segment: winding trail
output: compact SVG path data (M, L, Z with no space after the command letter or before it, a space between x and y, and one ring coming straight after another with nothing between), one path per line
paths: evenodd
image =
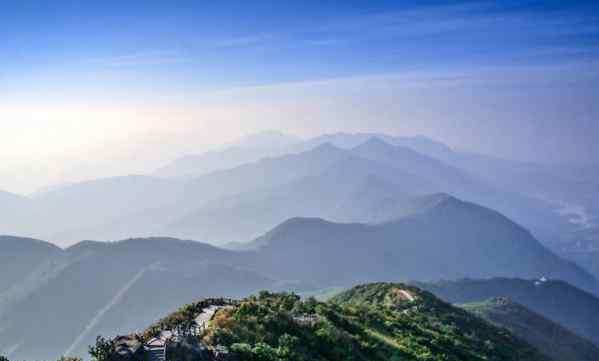
M151 266L147 266L134 275L127 283L122 286L108 303L98 311L71 345L67 349L64 354L65 356L69 356L75 349L79 347L81 343L101 320L108 311L120 302L129 290L144 274Z

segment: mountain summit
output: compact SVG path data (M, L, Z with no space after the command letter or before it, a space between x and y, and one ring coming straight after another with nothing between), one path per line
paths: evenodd
M260 247L256 252L262 257L263 267L280 270L280 274L291 279L310 278L332 286L379 280L395 280L399 277L404 280L483 278L502 276L507 277L538 278L542 276L565 280L579 287L597 292L597 280L572 263L561 259L545 248L527 231L498 212L445 195L438 195L424 202L421 210L410 216L382 224L334 223L320 219L300 218L283 223L255 241Z
M400 360L413 361L436 360L545 361L549 360L528 344L503 329L491 325L458 308L442 302L430 294L406 285L378 283L358 286L334 298L329 302L319 302L313 299L302 299L294 294L262 292L258 295L239 300L221 299L206 299L187 305L153 325L141 334L121 337L109 341L115 353L119 351L127 361L153 354L159 354L168 361L184 358L209 361L222 360L268 360L277 361L288 360L377 361ZM107 340L99 339L99 346L106 345Z

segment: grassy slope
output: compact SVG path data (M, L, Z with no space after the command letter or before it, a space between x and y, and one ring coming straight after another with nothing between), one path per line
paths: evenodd
M241 360L362 360L366 361L411 360L548 360L528 344L513 336L505 329L498 328L436 298L430 294L408 286L378 283L356 287L337 296L328 302L319 302L313 299L301 300L298 296L290 294L274 294L263 292L258 296L238 301L225 301L236 307L220 310L203 337L203 342L213 347L225 346ZM201 302L183 308L152 327L146 333L146 337L156 333L161 326L172 327L191 318L206 302ZM400 290L406 290L415 300L409 300Z

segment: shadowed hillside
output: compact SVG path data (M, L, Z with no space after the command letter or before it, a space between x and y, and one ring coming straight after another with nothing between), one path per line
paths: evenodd
M506 328L519 337L528 342L549 357L557 361L591 361L599 359L599 348L593 344L554 322L549 320L506 298L496 298L486 301L461 305L466 310L498 326Z
M599 299L591 294L558 280L536 281L497 278L486 280L472 280L446 281L428 284L424 283L414 283L419 287L427 290L444 300L457 304L476 302L482 302L491 298L506 297L531 310L592 341L599 347L599 336L596 331L599 326Z
M497 212L447 196L442 195L417 214L395 221L377 225L331 223L320 219L301 218L289 220L256 240L255 244L261 247L257 250L260 269L277 269L285 278L296 279L309 278L330 286L347 285L376 280L418 279L423 280L432 280L444 278L456 279L465 277L484 278L501 276L508 277L539 278L543 276L565 280L584 289L597 291L597 281L574 264L561 259L546 249L525 230ZM360 268L365 272L353 272Z

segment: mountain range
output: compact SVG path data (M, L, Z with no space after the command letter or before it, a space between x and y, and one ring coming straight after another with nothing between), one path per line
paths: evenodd
M25 235L36 238L47 239L59 244L72 244L82 239L113 240L131 237L162 235L196 239L216 244L245 241L255 237L289 218L299 216L318 217L340 222L385 222L402 214L402 199L429 193L444 192L500 211L531 230L536 235L573 233L573 225L544 202L513 190L506 190L474 174L406 146L419 146L429 152L439 152L447 147L419 138L373 137L369 134L324 136L290 146L286 153L250 161L230 168L213 168L199 176L160 178L153 176L126 176L94 180L57 187L35 194L28 199L20 218L0 225L0 233ZM211 168L198 160L197 168ZM4 214L15 217L10 210L0 210ZM349 146L353 148L340 148L335 144ZM259 149L271 149L266 144Z
M562 326L506 298L495 298L486 301L461 305L466 310L498 326L506 328L515 335L526 341L535 347L543 354L556 360L591 361L599 359L599 347Z
M526 230L499 213L477 205L459 200L451 196L442 194L422 199L422 208L411 215L396 220L374 225L357 223L341 224L313 218L294 218L280 225L256 240L254 244L260 257L267 255L267 260L259 259L258 265L276 269L287 278L294 279L310 274L310 278L320 280L322 285L335 286L379 280L397 280L399 276L403 280L437 280L442 278L455 279L466 277L483 278L500 276L509 277L534 278L547 277L565 280L584 289L596 292L596 279L571 262L565 261L546 249ZM347 271L358 267L369 271L357 275Z
M563 242L574 243L582 238L597 242L599 238L596 231L590 234L586 232L581 233L582 228L597 227L596 219L599 213L597 193L599 168L592 165L564 164L545 164L496 158L496 157L455 150L444 144L422 136L409 137L393 136L380 133L334 133L319 136L303 141L290 141L287 149L274 152L271 156L304 151L325 143L329 143L343 149L351 149L373 138L381 140L388 144L401 146L442 162L446 165L462 170L495 187L507 191L524 195L541 203L542 207L561 214L566 223L542 220L550 215L546 214L534 220L525 220L532 215L523 212L518 215L526 217L522 220L515 218L516 214L509 215L530 228L545 242L556 248ZM255 157L246 159L246 161L259 160L264 154L259 154ZM196 162L195 167L202 168L202 162ZM175 172L168 175L180 175L186 172ZM255 148L268 148L267 144ZM493 204L484 204L495 209ZM246 154L253 153L246 149ZM189 167L194 167L190 161ZM499 209L504 212L509 209Z
M593 342L597 346L599 346L599 336L596 331L599 326L599 315L597 311L599 300L596 296L572 286L565 282L558 280L531 280L500 278L480 280L471 279L448 281L443 281L431 283L414 283L418 287L428 290L445 301L457 304L480 302L499 297L507 298Z
M560 278L595 293L598 287L596 279L572 263L560 258L545 248L524 229L495 211L442 194L412 199L410 215L379 224L336 223L314 218L292 218L254 240L244 252L222 249L204 243L167 238L130 239L110 243L85 241L64 249L37 240L11 237L0 237L0 254L6 254L8 262L2 263L3 273L7 275L0 290L0 351L19 359L52 359L64 354L82 354L98 334L112 335L130 333L184 303L203 297L243 297L260 289L310 291L331 287L347 287L359 283L378 281L436 280L442 278L484 277ZM37 328L22 327L35 323Z
M244 297L261 289L309 292L373 282L430 282L446 279L462 283L417 284L451 303L485 302L492 298L507 297L528 310L597 344L596 335L599 286L596 275L559 256L567 255L594 272L594 208L586 206L594 201L592 169L576 168L582 176L558 176L559 192L550 182L554 174L573 169L510 161L456 151L424 137L395 137L382 134L334 134L303 140L277 133L256 135L206 154L185 157L149 175L132 175L92 180L49 188L26 197L0 191L0 234L17 234L31 237L0 236L0 353L19 359L54 359L64 354L82 354L98 334L112 335L134 332L178 306L202 297ZM554 205L555 198L584 207L585 223ZM579 318L567 310L567 303L576 301L584 311ZM584 179L583 191L564 190L575 185L575 179ZM538 187L525 185L525 175L538 182ZM522 286L504 286L496 277L516 283ZM562 303L552 306L545 300L556 296ZM466 287L463 278L479 279ZM549 280L538 285L528 279ZM553 292L539 292L550 285Z

